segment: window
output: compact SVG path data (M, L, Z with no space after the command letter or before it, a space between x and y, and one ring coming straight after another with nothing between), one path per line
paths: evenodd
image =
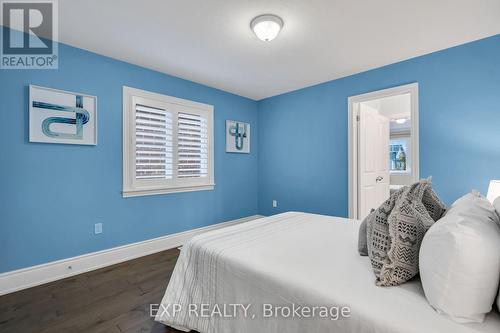
M213 151L213 106L126 87L123 87L123 197L203 190L210 190L214 188Z
M392 138L390 141L390 173L411 173L411 165L410 161L411 157L410 146L410 138Z

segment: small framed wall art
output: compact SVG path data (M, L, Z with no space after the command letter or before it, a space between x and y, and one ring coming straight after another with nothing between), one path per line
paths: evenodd
M37 86L30 84L29 91L29 142L35 142L85 145L97 145L97 98L93 96Z
M238 121L230 120L226 120L226 152L233 153L250 153L250 124Z

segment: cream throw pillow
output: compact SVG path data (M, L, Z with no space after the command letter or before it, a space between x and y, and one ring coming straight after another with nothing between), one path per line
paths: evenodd
M455 321L462 323L483 321L485 314L491 310L497 296L500 273L500 233L499 218L490 202L476 192L464 196L455 202L443 218L433 225L425 236L420 251L420 275L422 284L426 297L431 305L440 313L448 316Z
M500 197L499 197L494 201L493 205L496 210L497 215L499 216L499 221L500 219ZM496 302L497 306L497 309L500 313L500 289L499 291ZM500 281L500 276L499 279Z

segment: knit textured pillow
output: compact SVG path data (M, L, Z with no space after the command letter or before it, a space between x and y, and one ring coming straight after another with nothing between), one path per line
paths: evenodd
M422 201L427 211L434 221L439 220L443 216L446 211L446 207L444 203L440 199L434 191L430 185L431 179L430 177L426 180L429 182L429 186L424 192L423 196Z
M387 254L391 245L389 230L388 218L395 205L396 201L402 194L407 187L403 187L391 195L389 199L385 201L382 205L366 217L364 223L366 223L367 252L374 272L377 277L380 275L380 271L387 258Z
M359 228L358 235L358 251L361 256L368 256L367 239L367 216L362 222ZM370 214L374 212L374 210L370 213Z
M445 211L440 208L439 204L430 202L436 199L432 197L433 193L430 188L430 180L423 180L405 189L396 200L394 207L388 218L389 242L389 249L380 269L376 281L377 286L394 286L404 283L408 281L418 274L419 270L419 252L422 239L429 228L435 221L427 209L428 205L432 207L431 212L436 218ZM426 195L427 205L423 202Z

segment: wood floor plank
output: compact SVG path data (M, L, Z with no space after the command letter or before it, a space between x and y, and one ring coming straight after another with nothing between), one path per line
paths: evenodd
M179 254L176 248L76 276L3 296L0 296L0 333L59 333L63 332L114 333L133 333L142 332L169 333L180 332L154 321L149 312L150 304L158 304L161 300Z

